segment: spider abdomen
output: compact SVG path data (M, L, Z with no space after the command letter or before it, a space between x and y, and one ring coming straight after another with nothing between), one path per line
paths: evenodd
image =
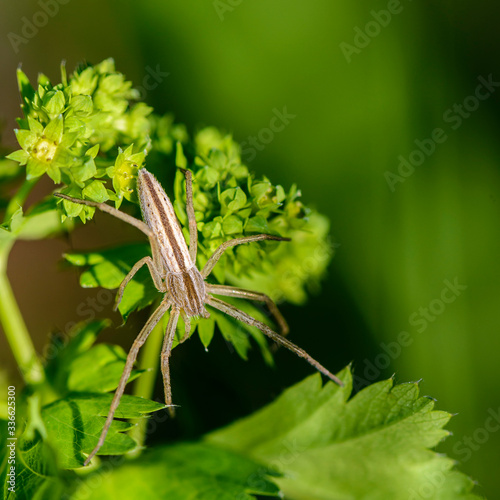
M142 214L145 222L154 233L160 247L161 257L167 269L172 272L177 273L182 272L193 267L193 263L190 257L187 245L177 218L172 204L169 198L156 178L144 168L139 171L137 185Z
M192 268L186 271L168 273L166 279L168 291L170 296L177 306L183 309L189 317L198 316L207 317L208 313L205 308L205 299L206 295L205 282L197 268L193 266Z

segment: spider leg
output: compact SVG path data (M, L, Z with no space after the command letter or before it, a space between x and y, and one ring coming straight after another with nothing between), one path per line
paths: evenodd
M128 354L123 372L120 379L119 384L115 392L104 426L97 444L85 461L83 465L88 465L92 459L98 452L104 443L105 439L113 420L114 415L124 392L126 384L128 380L139 351L142 346L155 326L171 305L168 300L162 302L149 319L135 340Z
M230 286L207 284L206 285L207 292L217 295L233 297L257 301L265 303L270 312L279 326L282 335L287 335L289 331L288 325L285 319L282 315L277 306L271 298L265 294L253 291Z
M93 201L79 199L60 193L55 193L54 196L79 204L90 206L97 208L102 211L108 213L113 216L125 222L134 226L143 232L148 236L152 236L152 231L144 222L129 215L105 203L91 202Z
M175 411L172 405L172 395L170 379L169 360L172 348L173 340L175 336L176 328L180 313L179 307L173 306L165 334L161 355L161 369L164 383L165 403L168 407L168 410L171 417L175 416Z
M79 204L94 207L115 217L135 227L148 236L152 252L153 260L157 270L162 270L163 266L158 242L156 236L146 223L127 214L105 203L99 203L71 197L61 193L55 193L54 196ZM153 279L155 279L153 274L152 272Z
M147 256L138 261L124 279L121 283L118 290L115 301L114 310L116 311L122 299L125 288L130 281L140 268L145 264L147 264L156 288L161 292L166 292L167 289L165 283L163 282L161 272L158 271L156 265L154 261L151 257Z
M219 246L216 250L208 260L201 272L203 278L206 278L212 271L215 266L222 255L228 248L241 244L264 240L290 241L290 239L288 238L265 234L260 234L258 235L250 236L229 240Z
M251 326L255 326L271 339L287 348L299 356L303 358L321 373L342 387L344 385L341 380L333 374L303 350L284 337L276 333L263 323L253 318L244 312L229 304L207 294L206 303L211 306L234 318L243 322Z
M181 168L179 168L185 176L186 182L186 209L188 217L189 225L190 240L189 245L189 252L192 262L196 263L197 250L198 242L198 233L195 215L193 200L192 179L192 175L191 171Z
M180 309L180 314L185 324L185 331L180 343L182 343L188 339L191 331L191 321L190 317L186 314L184 310Z

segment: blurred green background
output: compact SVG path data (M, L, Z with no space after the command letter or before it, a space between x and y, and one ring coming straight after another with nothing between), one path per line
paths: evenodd
M336 254L322 289L304 307L282 305L292 327L291 338L334 371L352 360L359 386L393 375L398 382L422 379L422 391L438 399L437 407L458 414L449 425L454 435L440 447L480 484L479 492L493 499L500 488L499 324L500 176L499 116L500 86L498 11L493 1L399 1L340 4L326 0L308 2L229 0L186 2L96 0L53 0L46 24L31 31L25 25L41 10L43 1L2 2L0 50L2 65L0 91L3 144L14 148L14 118L20 114L15 72L19 63L33 80L40 70L58 82L60 61L64 58L70 71L82 59L94 63L113 56L119 69L142 90L145 100L159 112L171 112L192 131L203 125L213 125L232 133L241 144L253 136L265 138L245 159L253 170L286 187L298 183L305 201L330 217L332 241ZM174 394L187 411L163 432L171 436L193 436L253 410L311 371L306 364L286 352L277 352L277 371L265 367L257 352L245 364L219 340L207 355L196 340L175 351L173 362ZM133 232L99 216L97 223L78 230L70 242L19 243L13 251L9 271L17 297L41 352L49 332L85 315L77 307L97 292L79 289L76 273L57 269L61 253L71 247L80 249L139 237ZM270 141L262 130L270 125L274 108L295 116ZM126 328L108 332L106 339L128 345L144 318L138 316ZM3 366L13 368L12 357L2 338L0 357ZM401 155L419 165L398 173ZM482 101L473 97L483 78L489 84L481 90ZM442 129L439 143L429 141L435 129ZM461 285L455 296L446 281ZM108 307L97 315L110 315Z

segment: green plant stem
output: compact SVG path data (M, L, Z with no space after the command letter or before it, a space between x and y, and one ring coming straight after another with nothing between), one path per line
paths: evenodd
M9 252L4 249L0 255L0 321L2 325L7 339L18 365L24 379L27 384L38 384L44 382L45 378L44 368L39 359L13 293L11 286L6 273L8 254Z
M36 179L28 180L23 183L18 190L13 196L10 201L6 209L4 221L8 221L10 218L16 211L19 207L23 206L26 199L29 194L33 188L39 180L39 178Z
M133 395L149 399L153 398L152 397L159 368L159 360L165 329L164 320L160 320L151 333L141 352L138 369L149 370L144 373L134 382ZM137 424L130 432L131 437L138 442L139 447L128 455L132 457L138 455L145 440L148 421L146 418L133 420ZM163 319L168 319L168 312Z

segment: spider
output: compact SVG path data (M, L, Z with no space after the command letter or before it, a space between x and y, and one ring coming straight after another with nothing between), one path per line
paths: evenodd
M98 208L134 226L147 235L153 256L145 256L134 265L121 284L116 295L115 310L120 303L126 286L141 267L147 264L156 288L164 294L162 301L150 317L133 343L126 360L125 366L111 404L104 426L97 444L83 464L87 466L103 445L139 351L153 329L167 311L171 309L161 353L161 369L164 385L165 402L172 416L173 412L169 360L178 321L181 316L185 323L185 332L181 342L188 338L191 330L190 318L200 316L208 319L210 315L204 306L208 305L248 325L254 326L275 342L282 345L306 360L319 371L339 385L343 385L340 380L303 350L283 336L288 332L287 324L274 302L266 294L230 286L211 284L205 282L226 249L242 244L264 240L291 241L290 239L267 234L261 234L229 240L219 246L200 272L195 266L198 238L193 202L192 171L182 169L186 183L186 205L189 227L189 249L185 240L171 202L157 179L143 167L138 173L137 190L144 222L124 213L109 205L75 198L59 193L54 196L76 203ZM270 327L230 304L221 300L213 295L241 298L265 303L279 326L283 335L274 332Z

